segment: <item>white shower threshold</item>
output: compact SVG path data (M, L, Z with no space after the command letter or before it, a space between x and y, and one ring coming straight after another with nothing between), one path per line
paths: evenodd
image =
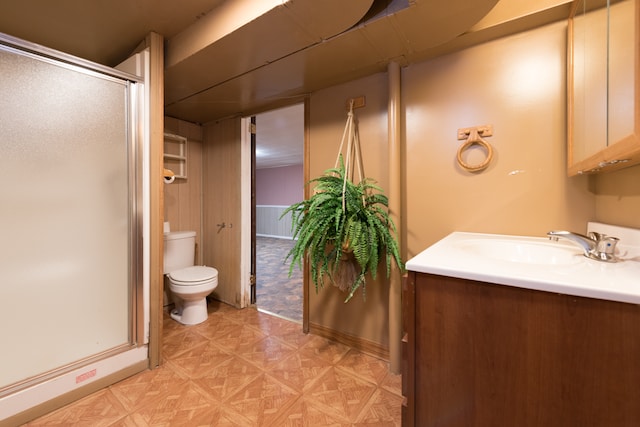
M148 348L146 345L141 347L129 350L71 371L51 379L11 394L0 399L0 424L6 419L43 404L51 400L81 388L143 362L148 360Z

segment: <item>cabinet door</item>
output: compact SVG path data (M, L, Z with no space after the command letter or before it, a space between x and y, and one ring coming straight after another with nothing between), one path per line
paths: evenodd
M640 0L623 0L611 3L600 0L576 0L569 22L568 69L568 167L569 175L610 171L640 163L640 131L639 46Z
M578 297L432 275L418 274L415 285L415 426L483 426L554 427L581 426L607 427L616 426L640 426L640 307L636 305Z
M402 394L404 398L402 408L402 425L406 427L410 427L415 425L414 412L415 414L415 344L416 340L415 333L415 289L416 273L411 272L403 277L402 290L402 330Z

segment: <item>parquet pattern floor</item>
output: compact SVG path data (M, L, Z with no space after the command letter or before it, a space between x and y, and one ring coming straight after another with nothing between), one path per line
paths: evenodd
M248 308L241 311L216 301L209 303L210 314L207 322L186 328L166 316L164 322L163 367L136 375L31 422L27 426L251 426L400 426L401 408L401 377L388 372L388 363L345 346L317 336L302 334L300 324Z

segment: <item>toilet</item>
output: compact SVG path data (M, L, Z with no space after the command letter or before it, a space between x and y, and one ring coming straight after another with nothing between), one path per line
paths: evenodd
M208 317L206 297L218 286L218 271L211 267L194 265L196 231L191 231L164 232L164 273L169 281L169 289L174 297L175 307L170 314L173 319L184 325L194 325L204 322Z

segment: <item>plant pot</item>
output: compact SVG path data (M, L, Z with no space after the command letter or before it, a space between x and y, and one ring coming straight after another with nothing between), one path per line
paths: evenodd
M359 275L359 266L352 252L343 253L343 254L335 271L332 277L332 282L334 286L338 287L341 291L346 292L350 291L351 286L356 280Z

